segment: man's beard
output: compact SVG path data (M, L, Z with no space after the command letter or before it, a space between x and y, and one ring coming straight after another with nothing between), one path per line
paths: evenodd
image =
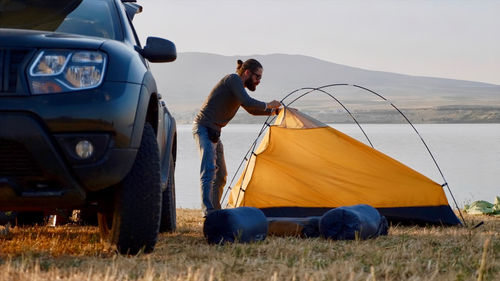
M244 86L249 90L253 92L254 91L256 90L256 87L252 80L253 80L251 76L250 78L249 78L244 82Z

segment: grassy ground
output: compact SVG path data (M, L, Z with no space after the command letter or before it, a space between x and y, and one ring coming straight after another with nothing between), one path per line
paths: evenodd
M470 226L482 220L486 223L476 229L461 227L391 227L389 235L366 241L330 241L319 238L312 239L269 237L261 243L209 246L203 238L201 212L197 210L178 209L178 232L171 234L162 234L153 254L125 257L105 250L100 243L97 228L76 226L12 228L8 232L0 227L0 281L32 280L88 280L103 281L128 280L341 280L500 280L500 218L481 216L466 216Z

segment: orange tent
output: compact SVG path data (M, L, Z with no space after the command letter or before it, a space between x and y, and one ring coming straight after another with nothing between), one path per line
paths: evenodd
M260 208L267 216L292 216L301 217L322 214L331 208L359 204L367 204L376 208L391 221L405 221L453 224L460 223L450 207L441 185L390 157L295 109L285 108L280 113L274 124L269 129L247 164L239 180L231 191L228 202L230 207L249 206Z

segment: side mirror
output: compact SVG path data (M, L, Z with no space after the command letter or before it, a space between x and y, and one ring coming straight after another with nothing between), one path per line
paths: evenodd
M141 51L142 56L151 62L170 62L175 61L177 56L175 44L168 40L162 38L152 37L148 37L146 43L145 47Z

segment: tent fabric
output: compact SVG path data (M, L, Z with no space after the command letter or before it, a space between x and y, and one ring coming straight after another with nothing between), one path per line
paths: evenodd
M299 112L295 109L284 109L283 114L279 114L276 120L274 125L279 127L293 129L291 128L299 129L316 128L325 127L329 126L305 114L294 114ZM285 114L286 110L291 110L293 114Z
M403 207L385 208L376 208L380 214L386 217L391 223L416 224L426 224L428 223L454 225L460 223L451 209L448 205L442 206ZM294 207L274 207L270 208L262 208L263 213L268 217L304 217L321 216L333 208L330 207L322 208Z
M229 197L228 207L249 206L264 209L289 208L326 209L359 204L368 204L380 210L385 208L389 209L438 207L446 210L442 215L432 213L437 219L432 219L428 222L451 224L460 223L450 208L442 187L437 183L394 159L295 109L286 108L280 112L275 122L269 129L247 164L237 184L233 187ZM411 210L408 215L411 220ZM391 216L385 216L390 220Z

